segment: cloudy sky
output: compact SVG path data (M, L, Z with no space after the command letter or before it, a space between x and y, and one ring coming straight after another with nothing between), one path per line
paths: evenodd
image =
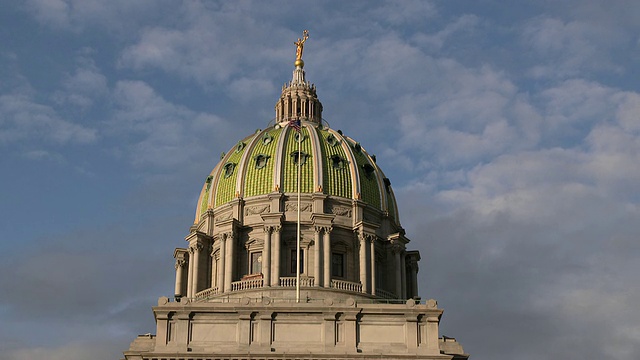
M42 0L6 1L0 9L0 317L0 358L9 360L116 359L136 335L155 331L151 308L159 296L170 296L174 285L172 249L182 245L192 221L200 186L217 161L238 139L270 123L282 84L291 78L295 50L293 43L305 28L312 34L305 47L306 78L316 84L328 124L361 142L392 180L411 247L421 251L420 282L422 298L435 298L445 310L440 333L457 338L474 359L592 359L631 359L640 352L640 4L635 0L589 0L362 2L322 1L271 2Z

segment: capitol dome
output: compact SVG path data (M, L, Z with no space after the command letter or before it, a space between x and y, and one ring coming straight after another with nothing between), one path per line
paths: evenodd
M417 296L417 263L420 258L418 251L406 251L407 239L399 222L397 207L391 184L376 162L375 156L369 154L359 142L337 130L332 129L322 117L323 107L317 95L315 86L305 79L304 63L300 53L294 64L292 80L284 85L275 106L275 118L267 123L267 127L240 140L230 149L222 154L219 162L207 177L200 192L194 222L186 239L189 245L186 249L176 249L177 269L176 296L202 301L222 296L249 296L251 292L282 297L292 288L305 289L307 296L323 296L318 292L331 291L338 297L353 297L405 299Z
M284 86L276 108L276 119L264 130L260 130L240 140L222 156L220 161L207 178L201 191L196 212L196 222L208 209L217 210L239 197L247 201L273 193L298 194L297 174L298 156L300 160L300 192L304 194L325 194L331 203L328 211L338 215L344 215L341 206L351 207L353 201L362 202L369 210L388 217L394 226L399 226L397 208L390 181L376 164L375 156L371 155L355 140L331 128L321 120L321 104L317 98L314 86L303 81L298 83L294 73L294 81ZM295 128L289 124L299 120L300 124Z

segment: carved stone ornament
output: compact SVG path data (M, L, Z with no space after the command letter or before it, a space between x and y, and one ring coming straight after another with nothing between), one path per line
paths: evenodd
M351 207L341 206L333 206L331 209L331 213L335 215L348 217L352 217L352 209Z
M270 204L266 204L264 205L259 205L248 207L245 210L245 216L256 215L257 215L270 212Z
M285 211L289 212L293 212L298 210L297 203L295 202L287 202L285 205ZM312 210L312 203L308 202L304 202L306 203L301 203L300 207L300 211L303 212L311 212Z
M178 259L177 261L176 259L175 268L178 269L180 267L184 268L186 264L186 261L182 259Z
M228 220L232 218L232 214L233 213L230 212L220 215L217 217L215 219L216 222L224 221Z

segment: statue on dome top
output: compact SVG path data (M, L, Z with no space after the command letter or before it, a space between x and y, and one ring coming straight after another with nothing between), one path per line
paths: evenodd
M301 60L302 58L304 48L304 44L308 38L309 34L308 30L304 30L303 33L303 38L298 38L298 40L293 44L297 46L296 53L296 60Z

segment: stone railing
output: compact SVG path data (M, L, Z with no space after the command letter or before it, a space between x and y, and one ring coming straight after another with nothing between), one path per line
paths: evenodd
M296 287L296 277L281 277L280 280L279 285L282 287ZM300 277L300 286L303 287L313 287L314 285L314 278L312 277Z
M231 290L234 291L246 290L250 289L254 289L263 287L263 279L261 278L252 278L254 279L249 279L233 282L231 284Z
M358 283L340 280L332 279L331 282L331 287L335 289L348 291L355 292L362 292L362 284Z
M385 299L395 299L399 298L393 293L379 288L376 288L375 292L377 297Z
M214 287L212 288L206 289L195 294L195 299L199 299L198 300L207 298L214 295L218 294L218 287Z

